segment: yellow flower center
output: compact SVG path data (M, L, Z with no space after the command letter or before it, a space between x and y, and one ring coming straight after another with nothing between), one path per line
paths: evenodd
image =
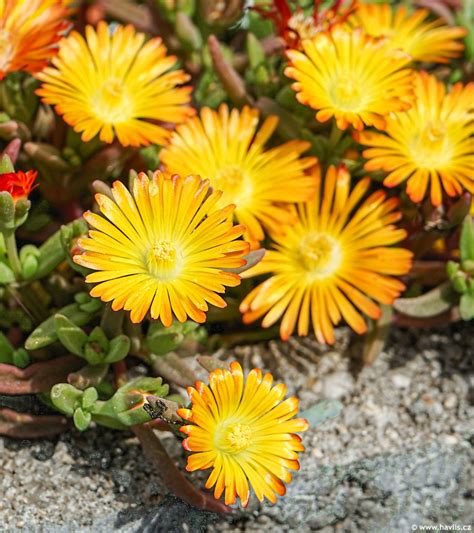
M327 277L336 271L341 263L342 253L339 244L330 236L323 234L310 234L302 239L298 251L298 260L310 276L319 279Z
M413 139L410 148L412 158L420 168L439 168L450 161L452 156L452 150L446 133L446 128L438 124L428 123L424 129L417 135Z
M239 452L249 447L252 443L252 431L249 425L243 424L238 423L229 427L226 437L227 444L231 452Z
M127 93L123 86L123 82L113 78L104 82L100 88L94 94L92 100L92 110L99 119L106 123L122 122L128 119L130 115L131 104Z
M252 195L252 187L250 181L237 165L229 165L220 169L216 174L212 181L212 185L214 189L224 191L222 197L219 203L222 206L232 203L239 204L246 198Z
M2 29L0 31L0 70L5 70L9 65L13 51L12 38L9 31Z
M147 257L147 266L151 274L163 280L174 278L179 272L181 266L182 258L172 242L164 240L154 244L149 251Z
M334 106L343 111L357 111L362 107L363 101L363 89L361 86L360 82L351 75L341 75L334 82L332 91L334 102Z

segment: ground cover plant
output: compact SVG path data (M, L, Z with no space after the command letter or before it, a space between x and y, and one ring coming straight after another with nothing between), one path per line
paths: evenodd
M312 335L322 344L333 344L337 326L350 327L365 365L375 360L391 326L421 328L474 318L474 186L473 113L474 3L440 0L409 2L316 1L106 0L6 0L0 4L0 397L35 394L49 414L26 414L0 404L0 434L23 438L52 436L73 426L84 432L93 424L136 433L147 459L157 464L171 491L196 507L227 513L238 500L245 507L252 496L274 503L299 468L298 455L305 450L300 434L341 410L339 402L322 402L301 413L297 399L262 369L246 369L212 356L215 350L270 339ZM187 471L210 470L204 491L176 467L158 438L161 431L172 432L187 451ZM188 359L197 356L209 379L197 382Z

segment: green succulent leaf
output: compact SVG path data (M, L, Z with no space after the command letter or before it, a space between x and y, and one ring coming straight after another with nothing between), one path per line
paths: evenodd
M450 281L446 281L428 292L420 296L411 298L400 298L394 301L393 305L395 310L407 316L423 318L435 316L447 311L457 302L457 297Z
M57 337L64 346L72 353L79 356L83 356L84 349L88 338L87 334L84 331L68 318L64 315L59 313L54 316L54 320Z
M460 239L460 252L461 262L470 261L474 261L474 217L468 215L464 220L462 227Z
M73 416L75 411L81 404L83 393L84 392L69 384L61 383L53 386L50 393L50 398L55 408L66 415Z
M34 350L42 348L51 344L58 340L55 321L55 316L51 316L36 328L27 339L25 343L25 348L28 350ZM76 302L60 309L57 314L59 314L65 317L76 326L82 327L90 321L94 314L95 313L84 312Z
M104 362L109 363L114 363L123 359L126 357L130 350L131 341L128 336L124 335L119 335L110 341L109 348L108 352L104 359Z
M460 313L461 317L464 321L468 321L474 319L474 292L468 292L461 295L460 302Z
M89 426L92 420L92 416L90 412L86 412L80 407L75 410L73 417L74 424L76 428L80 431L85 431Z

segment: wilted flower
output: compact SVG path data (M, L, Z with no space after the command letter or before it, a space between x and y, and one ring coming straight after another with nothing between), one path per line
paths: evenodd
M357 333L363 333L368 329L361 312L374 319L379 318L381 313L378 303L391 304L404 288L404 284L392 276L407 274L411 266L411 252L402 248L388 247L404 239L406 232L393 224L402 216L396 209L398 202L396 198L387 199L385 191L378 190L362 201L371 184L370 178L362 178L350 191L350 176L344 167L330 167L322 183L319 169L315 169L320 187L312 201L298 206L299 222L288 228L285 236L271 235L276 242L275 249L267 252L262 262L246 272L244 277L272 273L271 277L259 285L248 294L241 304L244 321L249 323L265 315L262 326L269 327L283 317L280 328L281 337L286 341L296 328L299 335L307 335L312 328L319 342L334 343L334 326L344 319Z
M243 234L244 227L232 225L233 206L217 207L222 192L209 190L209 182L194 176L166 178L157 171L150 180L143 172L135 179L132 196L121 182L115 182L112 189L114 200L100 193L95 196L104 217L87 211L84 217L94 229L90 231L88 238L80 239L79 244L85 253L74 256L74 261L82 266L98 271L87 276L86 283L98 283L89 294L111 302L114 310L124 309L131 312L131 321L141 322L150 310L152 319L160 319L165 326L171 326L174 315L181 323L189 317L196 322L204 322L209 303L218 307L225 307L227 303L216 293L223 293L226 287L240 284L239 275L223 270L246 265L242 257L248 250L248 243L236 239Z
M179 123L195 112L188 105L190 101L190 87L176 87L190 78L181 70L171 70L177 61L176 56L166 56L166 49L158 37L145 42L145 34L136 32L132 25L110 27L102 20L96 30L90 26L86 26L86 40L76 31L61 42L59 54L53 61L54 67L49 67L37 76L44 83L37 92L47 104L54 105L57 112L77 131L82 133L82 140L87 142L98 134L102 141L111 143L116 136L123 146L147 145L151 143L163 144L171 132L155 121Z
M282 383L272 387L273 379L271 374L262 375L260 369L252 369L245 381L241 366L236 362L232 362L229 370L217 369L210 373L208 386L201 382L196 382L195 388L189 386L188 391L192 404L191 409L179 409L177 413L192 424L182 426L181 431L188 436L182 443L185 449L194 453L188 457L187 471L213 469L206 483L206 488L212 488L215 484L214 495L218 500L225 491L225 504L233 504L239 496L243 506L247 506L250 497L249 482L261 502L265 497L272 502L276 503L276 494L284 495L286 491L284 483L289 483L293 479L289 470L299 470L298 453L305 450L300 437L294 433L309 429L306 419L294 418L298 411L298 399L294 397L283 400L287 389Z
M393 187L407 181L407 192L413 202L420 202L425 197L429 187L431 202L436 206L442 203L443 188L448 196L457 196L466 191L474 194L474 147L472 137L474 130L474 115L473 111L474 93L474 83L470 83L465 86L458 82L447 95L445 87L436 77L425 72L416 74L415 85L416 102L408 112L396 114L387 119L386 134L365 132L359 135L360 142L371 147L363 152L363 156L369 160L364 166L368 170L383 170L389 173L383 182L386 187Z
M395 111L401 111L409 108L412 91L412 71L404 67L412 60L408 55L391 49L388 43L371 38L359 30L350 31L337 27L330 32L319 34L302 42L303 53L297 50L289 50L287 54L290 60L290 66L286 68L285 74L297 81L292 86L297 93L297 99L302 103L318 110L315 118L323 123L334 116L339 129L346 129L350 124L357 130L362 130L364 125L372 125L380 129L384 129L386 116Z
M69 12L60 0L3 0L0 4L0 79L4 78L9 72L24 71L35 73L41 71L47 64L48 60L56 54L58 48L56 44L65 33L71 24L66 18Z
M219 206L235 203L235 214L238 221L247 227L245 236L251 241L261 241L264 237L264 228L278 231L282 223L290 223L295 215L288 209L289 203L305 201L315 189L314 179L303 171L315 163L315 157L299 157L311 146L307 141L296 140L265 150L264 145L277 127L278 119L274 116L268 117L258 130L259 110L245 107L239 112L236 108L230 112L225 104L217 112L203 107L200 118L196 116L177 128L168 145L160 154L161 160L169 173L196 174L210 180L211 186L224 192Z

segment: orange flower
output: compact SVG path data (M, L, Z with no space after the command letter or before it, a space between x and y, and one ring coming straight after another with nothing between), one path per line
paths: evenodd
M57 53L57 43L69 28L71 23L65 18L70 12L60 0L2 0L0 4L0 79L4 78L9 72L22 71L33 73L41 71L47 64L48 60Z
M231 362L230 370L217 369L209 374L209 386L199 381L187 390L193 406L189 409L179 409L178 414L190 423L179 430L188 436L183 442L183 447L192 453L188 458L186 470L190 471L212 469L205 486L209 489L215 486L214 496L217 500L225 492L225 504L234 504L238 496L245 508L248 504L250 495L249 483L260 502L266 498L274 504L277 500L277 495L283 496L286 491L285 483L292 481L291 470L299 470L298 454L305 450L297 433L307 431L308 423L305 419L293 417L298 414L298 399L293 396L285 399L286 387L282 384L273 386L273 377L270 373L263 375L260 369L253 369L245 380L242 368L238 362Z
M270 273L271 277L261 283L245 297L240 307L245 324L263 317L262 327L270 327L282 317L280 329L282 339L287 340L297 328L298 335L307 336L312 327L319 342L334 343L334 327L343 320L360 335L368 330L363 314L377 320L381 314L379 303L390 305L406 287L396 277L407 273L411 268L412 253L407 249L390 246L406 238L406 231L394 225L401 217L397 198L387 198L385 191L377 190L367 197L371 184L370 178L359 179L354 187L350 186L351 178L344 166L337 168L330 166L323 181L319 167L314 170L320 187L312 200L298 206L299 220L282 236L269 233L275 242L274 249L268 250L261 262L242 274L243 278Z
M30 170L25 173L21 171L8 173L0 174L0 191L4 191L9 192L15 201L16 201L22 198L27 198L34 187L33 184L37 176L37 172Z

